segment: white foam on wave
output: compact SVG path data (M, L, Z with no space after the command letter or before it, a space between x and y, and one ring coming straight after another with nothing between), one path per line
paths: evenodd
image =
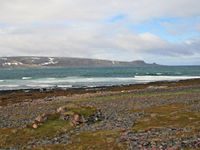
M0 82L4 82L4 80L0 80Z
M71 84L80 83L124 83L122 82L126 83L131 82L129 83L139 82L143 83L141 82L147 83L145 82L162 81L167 81L180 80L193 79L200 78L200 76L137 76L133 77L89 77L91 78L83 77L75 77L57 78L42 78L35 80L30 80L30 82L34 84L34 83L40 85L44 84L44 85L48 84L47 85L51 84L56 85L60 85L60 83L73 83Z
M28 80L32 78L33 77L22 77L22 80Z
M161 81L171 81L182 80L191 79L195 79L200 78L200 76L135 76L135 80L137 81L146 82Z
M86 83L101 82L113 82L128 81L134 80L134 77L125 78L119 77L95 77L91 78L93 77L88 78L84 77L68 77L64 78L41 78L36 80L32 80L31 82L38 83L43 83L50 84L61 83L65 82L72 83Z
M19 87L19 85L15 85L10 84L6 85L0 85L0 87L5 87L12 88Z
M162 73L158 73L160 72L156 73L156 75L162 75Z
M44 84L39 84L37 85L31 84L29 85L25 85L28 87L43 87L41 88L45 87L43 88L48 87L52 87L52 85Z
M17 80L5 80L7 81L1 83L0 85L0 89L9 89L28 88L26 87L35 88L42 88L55 87L66 88L70 88L74 86L94 87L99 86L103 86L127 84L146 83L150 82L163 81L174 81L190 79L195 79L199 78L200 80L200 76L151 76L147 75L148 76L123 77L75 77L55 78L43 78L37 79L21 80L23 79Z
M73 86L71 85L57 85L57 87L62 88L71 88Z

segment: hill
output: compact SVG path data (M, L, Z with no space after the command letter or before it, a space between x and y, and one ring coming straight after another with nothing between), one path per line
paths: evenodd
M145 61L140 60L128 62L122 61L112 61L108 60L92 59L80 58L60 57L37 57L25 56L22 56L18 57L0 57L0 68L57 68L64 67L68 68L79 67L125 67L129 66L138 67L157 66L159 65L154 63L153 64L149 64L144 62Z
M0 68L57 68L64 67L68 68L77 67L125 67L129 66L140 67L154 66L158 66L158 64L152 63L154 64L150 64L143 62L145 61L140 60L128 62L122 61L112 61L108 60L92 59L79 58L61 57L38 57L26 56L23 56L19 57L0 57Z

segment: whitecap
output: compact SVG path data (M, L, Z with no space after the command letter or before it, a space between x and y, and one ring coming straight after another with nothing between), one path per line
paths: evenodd
M0 87L3 87L8 88L6 87L11 88L19 87L19 85L14 85L10 84L8 85L0 85Z
M62 88L71 88L73 86L71 85L57 85L57 87Z
M183 80L192 79L196 79L200 78L200 76L135 76L135 80L141 82L145 82L160 81L174 81Z
M22 80L28 80L32 78L33 77L22 77Z
M162 75L164 73L158 73L160 72L156 73L156 75Z

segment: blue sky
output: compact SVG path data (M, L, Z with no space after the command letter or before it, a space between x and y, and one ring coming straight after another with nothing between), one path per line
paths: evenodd
M135 30L138 34L149 32L158 36L166 40L171 43L178 43L183 42L197 36L200 36L199 32L197 32L195 28L200 21L200 17L196 17L198 18L154 18L150 20L147 20L142 22L137 25L129 25L130 29ZM168 29L167 24L173 27L174 25L177 30L177 34L176 32L172 33L170 33L170 29ZM181 27L177 29L178 28L176 27L180 26Z
M14 0L12 1L0 1L0 56L18 56L22 55L41 56L57 56L76 57L91 58L129 61L141 59L150 63L157 62L155 63L174 65L200 65L200 1L198 0L147 0L109 0L111 1L73 0L48 0L44 1L36 0Z

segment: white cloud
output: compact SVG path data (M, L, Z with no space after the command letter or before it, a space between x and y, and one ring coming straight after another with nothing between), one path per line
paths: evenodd
M199 6L200 2L199 0L158 0L122 0L108 0L110 1L103 0L99 1L89 0L56 0L47 0L43 1L39 0L8 0L4 1L0 1L0 21L4 23L25 23L45 21L65 20L70 21L99 21L122 13L127 15L132 21L139 21L147 19L151 19L153 17L161 17L165 16L174 17L188 17L195 16L200 14Z
M177 44L172 44L158 36L148 32L139 34L127 28L129 24L139 23L139 22L157 17L194 17L200 15L200 0L124 0L103 0L99 1L89 0L47 0L43 1L39 0L7 0L3 1L0 1L0 23L7 25L3 27L0 26L0 55L39 55L85 57L94 58L109 59L126 60L143 59L153 61L153 56L162 63L161 56L168 57L176 63L176 57L185 57L186 55L191 58L194 56L198 57L200 53L199 48L200 38L193 39ZM106 22L106 20L123 13L126 16L124 20L112 23ZM174 26L167 25L171 32L175 30Z

